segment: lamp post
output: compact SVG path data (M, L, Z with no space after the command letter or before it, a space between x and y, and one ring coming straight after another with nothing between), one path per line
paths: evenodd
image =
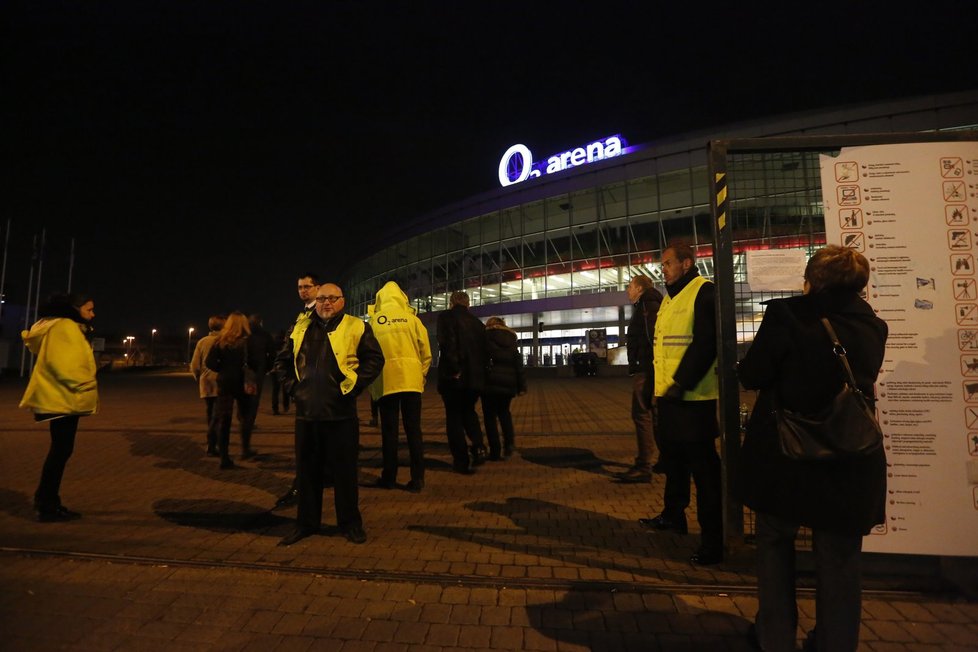
M192 326L188 328L188 338L187 361L189 366L191 359L192 351L191 353L192 345L192 338L195 328Z
M126 355L125 353L126 361L126 365L129 366L132 364L132 344L134 340L134 336L127 336L124 340L126 347Z
M158 330L154 328L151 331L150 361L151 366L155 365L155 336Z

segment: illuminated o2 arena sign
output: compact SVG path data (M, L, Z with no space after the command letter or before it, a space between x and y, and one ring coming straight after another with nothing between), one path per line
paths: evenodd
M529 178L537 178L545 174L550 174L582 165L619 156L632 150L620 135L614 135L549 157L544 160L534 163L531 151L524 144L515 144L504 153L499 163L498 176L500 183L504 187L525 181Z

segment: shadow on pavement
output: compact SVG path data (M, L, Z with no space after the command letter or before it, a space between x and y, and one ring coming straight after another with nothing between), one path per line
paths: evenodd
M622 536L645 538L649 535L636 524L601 513L534 499L511 497L503 503L484 501L465 504L467 510L498 514L509 518L520 530L477 527L472 528L426 525L408 526L409 530L417 531L493 547L506 551L559 559L563 562L676 582L688 582L688 577L681 572L672 573L663 568L652 569L626 563L628 559L620 555ZM670 534L656 536L656 540L666 544L653 549L656 558L685 561L691 552L695 538L690 538L686 544L681 536Z
M34 520L33 499L31 495L5 488L0 488L0 510L12 516L30 520Z
M569 468L593 473L606 476L612 476L616 469L627 469L629 465L614 461L607 460L597 457L591 450L582 448L556 447L540 447L536 448L520 448L519 453L524 460L536 464L557 469L565 469ZM613 466L613 470L606 469Z
M243 502L211 499L162 499L154 503L153 509L157 516L173 524L219 532L256 532L287 525L294 525L294 519L278 515L268 511L258 511L255 506Z
M741 616L704 609L680 596L663 593L616 593L591 590L583 586L573 586L559 601L525 605L529 622L541 635L563 645L592 650L752 650L746 638L749 621Z

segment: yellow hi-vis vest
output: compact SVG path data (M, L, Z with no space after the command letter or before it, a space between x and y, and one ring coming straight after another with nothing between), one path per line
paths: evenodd
M328 333L329 343L344 379L340 383L341 392L345 395L352 391L358 377L356 371L359 365L359 361L356 354L360 339L365 331L365 323L360 319L344 314L340 322L334 331ZM309 315L300 315L292 331L291 337L293 344L294 359L300 349L302 341L311 321ZM299 378L298 370L296 366L296 377Z
M708 281L701 276L695 276L679 294L674 297L666 296L662 302L657 315L653 345L655 381L654 392L657 397L662 397L675 382L673 376L692 340L694 317L694 304L700 288ZM685 389L681 400L689 401L710 400L718 398L718 390L716 370L716 360L713 365L695 387Z

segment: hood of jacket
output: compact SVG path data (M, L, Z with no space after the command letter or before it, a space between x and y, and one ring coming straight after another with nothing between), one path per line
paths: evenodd
M24 342L30 352L36 356L40 350L41 343L53 326L60 318L43 318L33 324L30 331L22 331L21 335Z
M391 312L404 311L414 314L416 311L409 303L407 296L395 282L389 280L376 294L375 303L368 305L368 315L372 316L374 314L381 311Z

